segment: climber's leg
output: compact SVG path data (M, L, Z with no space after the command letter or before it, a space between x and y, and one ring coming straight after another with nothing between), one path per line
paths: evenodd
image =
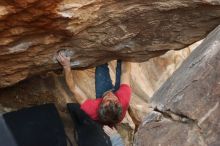
M95 82L96 94L96 98L101 98L104 92L105 93L107 91L112 89L113 87L111 78L109 72L108 64L107 63L96 67L95 74Z
M122 61L121 60L117 60L116 73L116 79L115 84L113 92L114 90L114 92L118 90L120 86L121 74L121 65Z

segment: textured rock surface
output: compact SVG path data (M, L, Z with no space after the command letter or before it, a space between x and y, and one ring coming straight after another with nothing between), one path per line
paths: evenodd
M220 21L220 2L217 0L171 0L167 1L161 0L156 1L130 0L40 0L0 0L0 45L1 49L0 54L0 87L6 87L33 75L59 67L54 61L54 56L59 48L67 48L73 60L72 67L89 67L118 58L135 61L145 61L155 56L162 55L165 51L173 49L181 49L204 37L210 31L215 28Z
M127 146L131 145L133 140L134 126L138 126L145 115L151 111L148 105L150 98L154 92L163 83L191 52L194 47L200 43L199 41L198 43L185 49L178 51L171 51L162 56L151 59L147 62L141 63L132 63L132 69L131 73L132 83L132 88L133 92L132 99L130 106L130 110L133 114L131 120L130 116L126 116L126 118L123 122L123 124L118 126L120 132L124 139ZM74 99L66 86L64 79L60 71L55 73L52 72L26 80L11 87L0 89L0 112L6 112L24 107L51 102L56 103L65 124L65 128L69 136L69 137L73 137L73 126L71 120L66 112L66 102L70 97L74 103ZM82 71L73 71L75 81L80 87L88 97L95 98L95 92L94 69L89 69ZM114 60L110 65L110 73L113 79L115 79L115 74L114 72L115 64Z
M136 136L136 140L135 144L139 146L153 146L164 145L187 146L215 146L220 145L220 105L219 107L220 99L220 57L220 26L211 33L209 35L197 49L191 53L190 57L186 59L179 69L173 74L153 96L151 104L154 107L155 111L151 112L145 119Z

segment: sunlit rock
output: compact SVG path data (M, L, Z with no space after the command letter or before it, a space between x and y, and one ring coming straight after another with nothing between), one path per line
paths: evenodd
M0 3L0 67L0 88L12 85L31 76L59 68L54 56L59 49L67 49L72 55L73 62L72 64L73 68L86 68L98 65L118 58L133 61L141 62L163 54L167 51L181 49L201 39L218 25L220 20L220 5L218 0L199 0L195 1L183 0L178 0L166 1L162 0L156 1L130 0L73 0L13 0L1 0Z

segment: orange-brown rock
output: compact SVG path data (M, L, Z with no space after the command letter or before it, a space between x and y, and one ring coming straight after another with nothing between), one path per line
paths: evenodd
M73 61L72 64L73 68L85 68L97 65L118 58L134 61L145 61L151 58L162 54L171 49L180 49L185 47L202 38L219 24L220 20L220 2L215 0L199 0L195 1L183 0L172 0L168 1L160 0L158 1L128 0L50 0L0 0L0 63L0 88L12 85L30 76L43 72L56 69L59 67L55 61L54 56L59 49L64 48L68 49Z

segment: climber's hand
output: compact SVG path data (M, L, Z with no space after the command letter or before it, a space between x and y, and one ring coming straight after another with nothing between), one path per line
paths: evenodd
M59 51L61 52L58 52L57 57L56 57L58 61L63 67L64 68L70 68L70 57L67 57L63 51Z
M110 137L111 137L116 134L118 134L117 130L113 127L113 128L108 127L110 126L104 126L103 129L106 134Z

